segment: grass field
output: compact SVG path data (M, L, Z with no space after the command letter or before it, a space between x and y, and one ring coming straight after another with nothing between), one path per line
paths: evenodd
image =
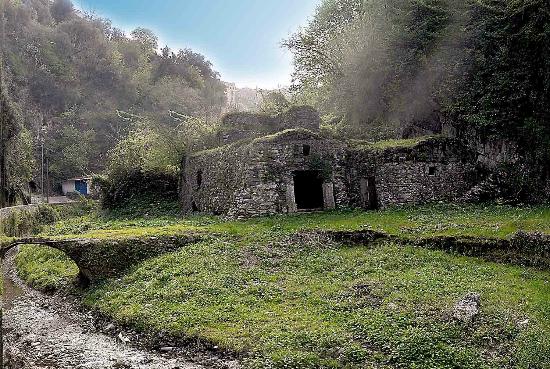
M183 218L175 215L171 216L129 218L114 218L95 213L81 217L70 218L46 228L42 235L67 238L74 237L99 238L183 233L193 231L242 236L276 230L291 232L316 229L345 230L374 229L395 235L403 235L417 238L422 237L440 235L475 236L505 238L519 230L550 233L550 207L517 208L508 206L482 205L433 205L421 207L397 208L381 211L341 211L256 218L242 221L226 220L220 217L206 216L194 216Z
M441 252L381 242L371 247L333 243L320 236L297 234L300 229L378 229L389 233L418 237L437 235L468 235L505 238L518 230L550 232L550 208L517 208L498 206L476 206L460 207L440 205L368 213L353 211L264 218L242 221L230 221L206 216L183 219L172 217L124 219L94 215L61 221L43 233L58 236L122 237L126 235L173 233L196 231L209 233L208 240L178 251L148 260L134 267L119 279L108 280L85 291L82 299L86 305L138 330L167 332L178 337L193 337L242 356L247 368L550 368L550 272L462 257ZM18 256L17 266L25 279L41 287L59 284L76 273L69 263L64 266L62 256L46 249L39 250L29 246ZM471 324L464 324L451 319L452 307L468 292L481 293L481 313Z

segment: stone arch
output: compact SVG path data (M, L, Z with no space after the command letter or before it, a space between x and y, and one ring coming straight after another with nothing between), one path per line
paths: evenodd
M69 259L73 261L78 268L79 272L78 277L79 286L86 287L91 283L90 275L84 271L77 258L69 252L68 244L71 242L75 243L75 240L69 241L64 241L52 240L37 238L29 238L23 239L15 240L3 245L0 249L0 258L4 258L8 251L16 247L22 245L32 245L49 247L63 252Z
M62 251L78 266L80 283L84 286L109 278L118 276L130 267L141 261L169 252L175 251L190 244L197 243L205 238L200 234L184 234L186 235L137 237L114 239L67 239L63 240L42 238L27 238L14 240L0 245L0 256L4 256L7 251L17 246L26 244L47 246Z

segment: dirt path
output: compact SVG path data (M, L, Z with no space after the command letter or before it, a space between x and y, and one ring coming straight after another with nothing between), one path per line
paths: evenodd
M125 336L113 337L97 332L93 327L93 317L77 311L69 298L46 296L25 286L15 275L13 261L15 251L11 251L3 262L2 269L5 280L4 311L3 322L5 357L8 361L7 369L47 368L94 369L177 369L224 368L237 368L236 363L230 362L225 363L215 357L210 364L195 364L192 357L175 357L172 348L166 348L167 353L151 352L130 345Z

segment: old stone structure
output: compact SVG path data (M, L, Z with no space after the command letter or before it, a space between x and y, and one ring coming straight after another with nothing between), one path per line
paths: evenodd
M232 127L245 127L250 123L249 129L244 129L237 135L225 136L220 147L194 154L184 160L180 187L181 201L186 212L200 211L237 217L244 217L322 209L349 208L375 209L392 205L417 204L436 201L449 201L460 197L470 189L475 181L475 156L455 139L443 137L434 137L372 144L360 141L343 141L325 137L318 132L319 116L309 108L297 108L281 117L273 118L249 114L227 117L225 123ZM264 133L278 131L272 134Z
M273 117L264 114L254 113L233 113L229 114L224 117L221 131L218 138L220 145L224 145L246 139L256 138L282 131L286 129L299 128L304 128L315 132L319 131L320 125L320 118L318 112L310 107L293 107L286 113Z

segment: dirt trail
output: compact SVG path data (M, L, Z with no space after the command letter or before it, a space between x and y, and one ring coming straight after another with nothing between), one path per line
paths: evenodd
M3 326L6 369L49 368L92 369L172 369L235 368L237 363L225 363L216 358L209 364L194 363L192 357L185 358L175 357L173 352L167 353L151 352L123 343L124 335L118 338L99 333L93 327L93 316L76 311L70 299L44 295L25 286L15 275L13 261L15 250L4 259L2 267L5 283Z

